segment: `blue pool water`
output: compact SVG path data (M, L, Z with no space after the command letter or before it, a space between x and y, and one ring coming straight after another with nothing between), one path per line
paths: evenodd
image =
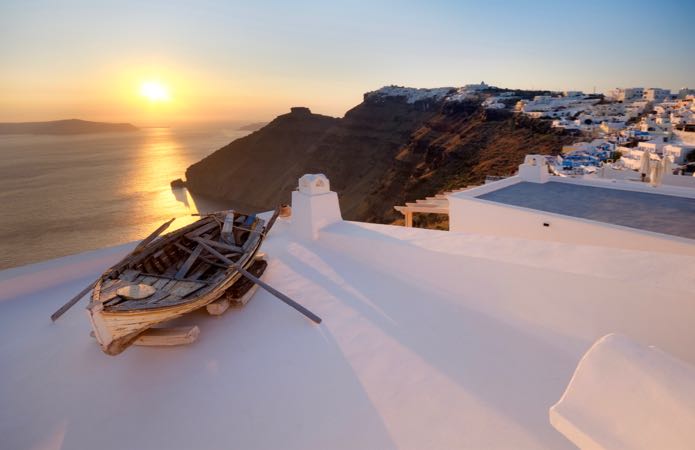
M695 239L695 199L614 189L578 185L556 182L550 182L542 184L526 182L522 182L479 196L480 199L553 213L677 236Z

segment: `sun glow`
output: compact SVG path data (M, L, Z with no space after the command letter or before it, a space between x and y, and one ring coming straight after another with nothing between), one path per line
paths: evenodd
M141 84L140 89L140 94L151 102L166 102L171 99L168 87L160 82L156 81L146 81Z

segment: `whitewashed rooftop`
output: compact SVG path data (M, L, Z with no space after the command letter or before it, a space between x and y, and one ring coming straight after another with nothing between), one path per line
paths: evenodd
M695 257L345 222L330 224L313 241L294 238L287 220L279 220L263 247L270 261L265 280L320 315L324 322L317 326L260 289L248 305L217 318L195 312L181 322L199 325L202 335L193 345L173 348L132 347L116 358L104 355L91 337L82 302L53 325L48 316L129 249L127 245L0 272L0 433L3 449L205 449L238 448L248 449L529 448L569 449L575 447L549 424L548 409L560 398L581 356L601 335L616 332L658 347L688 362L695 363L694 330Z

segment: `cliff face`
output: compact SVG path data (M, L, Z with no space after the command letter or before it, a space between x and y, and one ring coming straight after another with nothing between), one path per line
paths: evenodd
M394 163L383 175L381 185L373 192L364 219L370 221L389 222L403 216L393 210L392 206L425 197L441 191L483 183L486 175L510 176L514 174L526 154L558 154L564 145L574 142L577 138L556 133L545 123L515 115L507 111L481 109L479 102L469 101L452 108L444 108L414 131L400 148ZM389 204L385 204L379 199L390 199Z
M555 153L575 138L555 133L547 124L513 115L510 111L485 109L481 104L486 95L462 95L451 88L428 90L387 88L365 95L364 101L339 120L298 110L278 117L266 127L219 150L187 170L188 187L193 192L224 199L236 206L256 210L269 210L279 202L288 202L299 176L305 173L325 173L331 181L331 188L339 193L344 219L391 223L400 216L392 206L434 194L442 190L481 183L486 175L508 175L514 173L527 153Z
M339 123L339 119L311 113L307 108L292 108L292 112L280 116L261 129L249 135L234 141L186 169L187 187L192 192L228 201L236 207L256 211L272 209L281 201L287 202L291 191L296 187L297 179L306 172L312 156L309 150L314 143L318 141L329 128Z

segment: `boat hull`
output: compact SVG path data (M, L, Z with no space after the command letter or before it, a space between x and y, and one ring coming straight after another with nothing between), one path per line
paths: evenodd
M102 303L95 303L90 305L87 310L88 316L97 340L103 352L110 355L118 355L128 347L144 331L160 323L175 319L196 310L206 306L216 300L240 278L241 274L235 273L232 277L221 283L206 294L193 299L188 303L173 307L154 310L115 312L105 311Z
M103 352L109 355L118 355L131 345L141 333L156 325L179 317L206 306L220 297L243 276L230 265L212 262L209 256L202 258L200 248L183 248L182 243L195 244L197 238L196 229L219 235L212 220L201 220L197 226L189 226L165 236L139 255L134 255L129 262L115 266L106 271L95 285L87 312L95 337ZM264 230L260 219L256 219L253 230L246 229L247 238L242 247L225 244L229 247L238 248L238 258L235 263L247 270L251 266L261 245ZM127 300L113 293L117 287L130 283L138 283L138 279L142 283L148 283L160 291L160 298L156 298L156 294L145 300ZM185 274L194 271L193 260L202 266L213 268L211 276L206 279L187 279ZM161 260L167 261L171 270L179 269L175 275L166 275L166 265ZM179 256L172 256L170 251L176 247L183 250ZM185 285L185 292L167 287ZM137 278L128 278L128 272L138 272ZM164 273L155 274L151 273L154 268L160 268ZM204 242L210 242L210 234L205 234ZM160 259L148 262L147 258L156 257ZM226 246L220 241L217 245Z

